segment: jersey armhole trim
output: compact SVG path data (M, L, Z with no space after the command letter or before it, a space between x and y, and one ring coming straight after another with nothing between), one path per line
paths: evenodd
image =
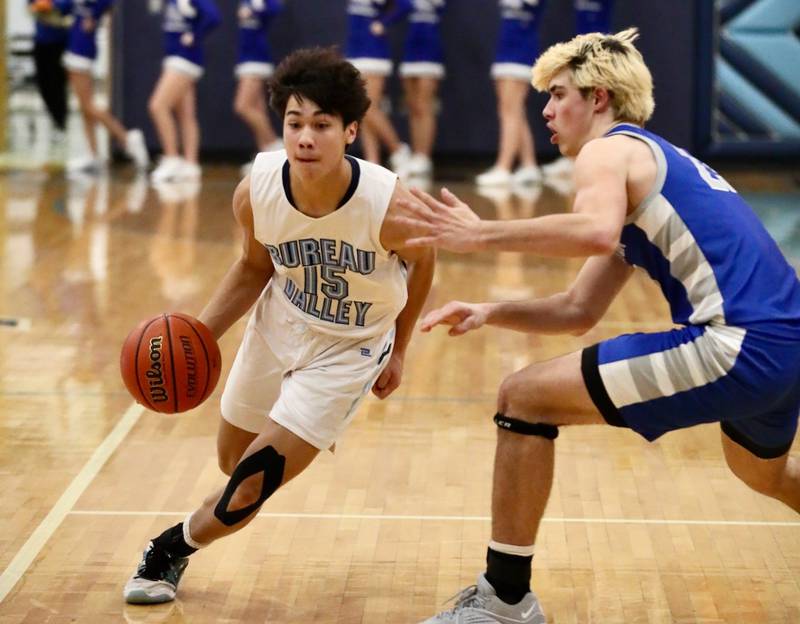
M667 172L668 167L666 157L660 145L650 138L637 133L624 130L614 132L611 136L622 135L637 139L647 144L650 148L655 159L657 168L656 177L650 192L625 220L625 224L633 223L652 202L656 197L660 195L666 180Z
M381 241L381 233L387 216L392 204L392 199L399 183L400 183L399 177L395 176L393 189L377 228L375 235L376 247L382 251L387 259L396 256L400 262L404 262L397 252L396 250L386 248Z

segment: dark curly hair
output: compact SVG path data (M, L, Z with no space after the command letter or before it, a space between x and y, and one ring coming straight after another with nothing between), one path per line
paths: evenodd
M355 121L360 122L371 104L366 92L365 82L358 70L341 56L336 47L314 47L295 51L284 59L278 66L269 83L270 93L270 107L283 118L290 97L294 96L299 100L308 99L317 104L323 112L341 117L345 127Z

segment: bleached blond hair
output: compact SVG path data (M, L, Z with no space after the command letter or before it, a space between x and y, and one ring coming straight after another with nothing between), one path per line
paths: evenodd
M552 79L563 70L569 70L574 83L586 98L596 88L605 88L609 93L616 120L642 125L651 117L654 107L652 76L641 54L633 44L638 37L638 29L630 28L615 34L591 33L577 36L568 42L553 45L538 58L532 70L532 86L538 90L546 92Z

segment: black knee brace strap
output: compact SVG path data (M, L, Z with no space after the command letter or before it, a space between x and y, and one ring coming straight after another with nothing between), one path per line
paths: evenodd
M267 446L239 462L232 474L227 486L214 510L214 514L225 526L232 526L240 522L259 509L262 504L280 487L283 478L285 463L285 457L281 455L271 446ZM258 500L244 508L233 510L228 509L231 500L240 484L248 478L262 472L262 488Z
M517 419L508 417L498 412L494 417L494 421L497 426L501 428L517 434L538 436L553 440L558 437L559 432L557 427L551 424L539 423L531 423Z

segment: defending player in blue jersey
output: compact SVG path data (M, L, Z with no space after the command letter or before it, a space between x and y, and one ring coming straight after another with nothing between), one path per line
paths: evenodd
M417 242L456 251L509 250L548 256L589 258L567 292L528 301L472 304L453 301L423 319L423 331L444 323L455 336L488 324L528 332L582 334L596 324L637 266L659 283L678 328L660 333L623 335L553 360L534 364L507 377L499 390L495 422L499 425L492 506L494 510L486 573L479 578L476 590L463 595L453 611L428 621L442 624L466 621L540 623L545 621L529 588L533 545L553 478L554 442L560 425L603 424L629 428L650 441L679 428L719 421L722 445L729 468L748 486L800 512L800 460L788 455L797 429L800 400L800 281L772 238L737 192L710 167L642 127L654 109L651 75L634 44L637 33L632 29L613 35L587 34L548 49L533 67L533 86L551 95L543 115L561 154L575 158L576 195L572 212L516 221L483 221L453 195L443 190L443 203L417 191L426 206L415 215L416 226L426 233Z
M155 183L169 182L181 180L198 180L202 174L199 162L200 131L196 111L196 83L204 73L203 41L221 22L220 12L213 0L167 0L164 6L163 24L164 40L164 57L161 74L148 103L150 114L157 131L164 154L150 179Z
M283 0L242 0L239 5L238 15L239 25L239 49L235 74L237 78L237 89L234 101L234 109L237 114L249 127L255 140L257 152L270 151L282 148L282 143L278 139L267 114L267 105L265 91L265 80L271 76L274 69L272 56L266 32L272 20L283 8ZM243 173L249 172L250 162L243 169Z

